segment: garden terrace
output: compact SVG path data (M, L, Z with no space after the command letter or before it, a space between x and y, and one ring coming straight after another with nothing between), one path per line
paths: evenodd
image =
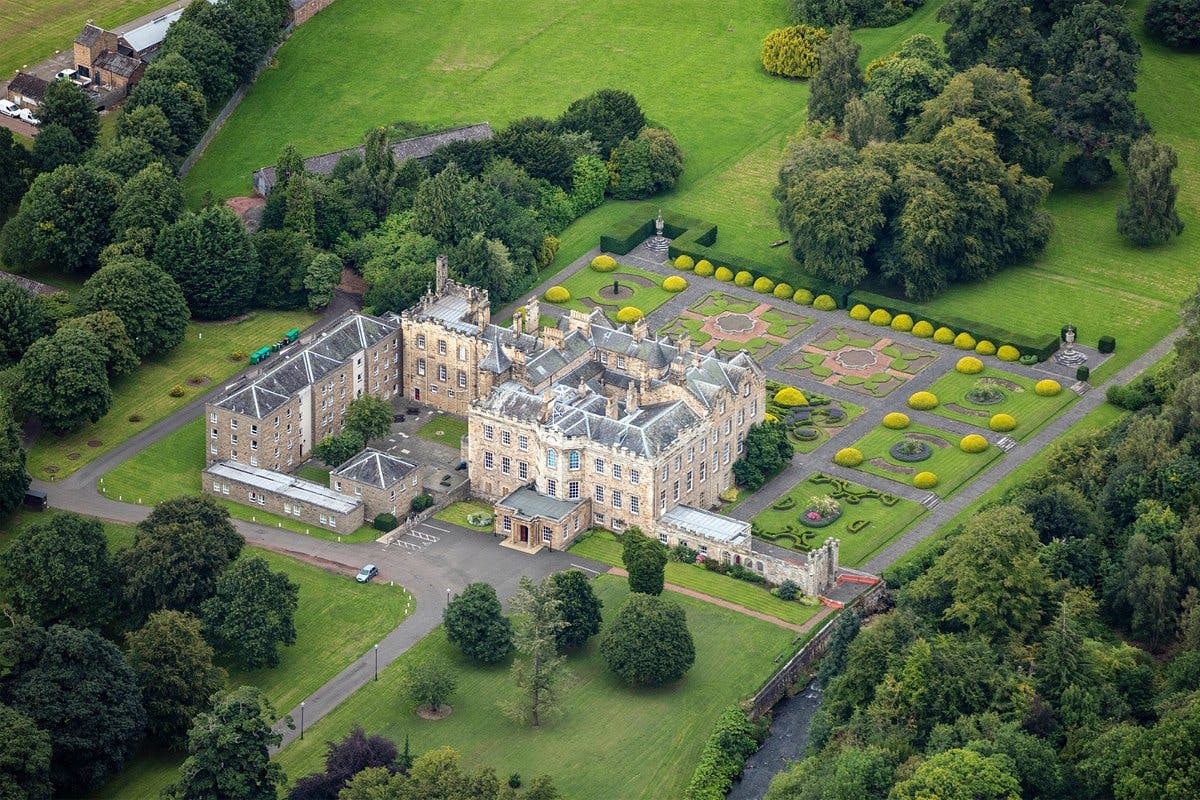
M851 446L863 453L863 461L856 469L911 487L915 476L923 472L932 472L938 477L938 483L931 491L943 500L950 497L1003 454L998 447L991 445L982 453L968 453L959 448L960 436L914 422L901 431L878 426ZM926 445L927 456L918 460L916 455L906 455L896 447L907 441Z
M572 275L561 284L570 294L570 300L551 305L588 312L595 308L601 308L612 322L617 322L616 315L621 308L632 307L639 309L647 316L675 295L661 288L662 277L641 269L620 264L614 271L602 272L584 268ZM617 293L613 292L614 281L618 284Z
M775 500L772 505L752 518L753 535L761 540L802 553L820 545L828 536L839 539L839 560L842 565L853 568L859 566L888 544L925 512L920 504L821 473L814 473ZM842 512L832 521L815 528L804 519L813 498L820 498L830 496L838 502Z
M937 356L935 351L916 346L906 336L899 340L851 327L835 325L818 334L812 342L803 346L780 365L781 369L797 371L824 385L837 386L872 397L881 398L888 395L933 363Z
M951 371L936 381L929 389L939 398L939 405L931 413L987 430L992 415L1002 413L1011 415L1017 421L1017 427L1006 435L1024 442L1078 399L1076 393L1064 388L1055 396L1047 397L1038 395L1034 390L1037 380L991 367L986 365L981 373L967 374ZM1003 393L1000 402L987 403L975 402L971 397L980 397L972 392L986 386L993 392Z
M780 389L786 388L783 384L767 380L765 411L787 428L788 439L797 453L811 453L839 432L864 411L863 407L810 392L803 393L808 404L797 406L782 406L773 400Z
M813 318L782 311L769 303L744 300L722 292L712 292L681 313L676 319L659 330L660 335L668 334L675 339L687 335L697 348L727 354L745 350L761 363L765 358L812 324ZM692 280L704 280L699 276Z

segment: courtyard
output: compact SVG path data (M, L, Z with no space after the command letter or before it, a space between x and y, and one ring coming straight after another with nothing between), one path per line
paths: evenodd
M745 350L760 362L813 323L813 318L782 311L768 303L748 301L722 292L711 292L681 313L677 318L660 329L659 335L670 335L674 340L686 335L696 348L706 351L713 350L726 355Z

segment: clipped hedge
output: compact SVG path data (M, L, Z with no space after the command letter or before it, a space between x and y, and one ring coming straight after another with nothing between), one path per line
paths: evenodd
M789 386L785 386L776 392L773 400L778 406L789 407L804 406L808 405L808 401L805 395L799 389Z
M910 396L908 400L908 407L918 410L931 410L939 405L939 399L932 392L926 391L918 391Z
M694 269L695 274L705 277L709 277L713 276L715 269L712 263L707 260L703 259L697 263Z
M685 290L688 286L686 279L677 275L673 275L664 279L662 283L662 288L666 291L673 293L677 293Z
M935 473L928 471L924 471L916 474L913 479L913 486L919 489L930 490L937 486L939 481L938 477Z
M1011 345L1006 344L1001 346L997 349L996 356L999 360L1009 362L1016 362L1020 357L1021 353L1017 348Z
M862 452L856 448L848 447L838 451L833 458L833 462L841 466L850 468L859 466L863 461L864 458Z
M995 355L997 350L996 345L988 340L985 339L978 342L975 347L975 352L980 355L987 356Z
M596 271L601 272L610 272L616 269L617 263L614 258L604 253L593 258L591 262L591 268Z
M929 338L933 336L934 332L934 328L932 324L924 319L916 322L911 330L912 335L918 338Z
M749 287L753 284L755 279L752 273L746 270L742 270L737 272L734 278L735 285L742 287Z
M1101 354L1109 354L1115 352L1116 346L1116 342L1115 338L1109 335L1104 335L1099 338L1098 345L1098 349Z
M959 359L955 367L958 372L964 374L977 374L981 372L983 368L983 364L979 359L972 356L965 356Z
M883 417L882 423L884 427L895 430L901 430L907 428L910 424L910 417L902 412L890 412Z
M790 284L786 283L780 283L775 286L772 293L775 298L783 300L790 299L794 292L793 288Z
M936 329L934 332L932 337L934 342L942 344L953 344L955 337L954 331L949 328L944 326Z
M956 348L963 350L974 350L977 343L976 339L967 332L961 332L954 338L953 343Z
M570 292L564 287L560 285L555 285L548 288L544 294L544 299L552 303L561 303L568 302L571 298Z
M985 438L978 434L969 434L960 439L960 449L965 452L974 454L983 452L988 449L989 444Z
M810 290L801 288L795 291L792 298L793 302L805 306L813 305L815 298L814 294Z
M913 330L914 322L912 318L909 314L901 313L893 317L890 327L894 330L901 332L908 332Z
M814 309L824 311L832 311L837 309L838 305L835 299L831 296L827 294L821 294L815 298L812 305Z
M1006 413L997 413L990 418L989 423L989 427L992 431L999 432L1009 432L1013 430L1017 427L1017 423L1014 417Z
M1045 379L1038 381L1035 385L1035 393L1040 396L1047 397L1057 396L1061 391L1062 387L1058 381L1051 379Z
M860 321L865 321L869 319L871 311L866 305L860 303L853 306L849 311L849 315L852 319Z
M714 730L706 742L684 796L685 800L724 800L734 781L741 773L746 760L760 747L762 729L756 728L747 715L740 707L733 705L721 714Z
M717 281L724 282L729 282L734 279L734 275L733 271L726 267L722 266L715 269L714 276Z
M767 277L763 276L754 280L752 286L755 291L763 294L772 293L776 285L774 281Z
M876 309L870 313L869 321L872 325L879 326L889 326L892 321L892 315L884 309Z
M616 318L619 323L626 324L631 324L640 320L644 317L644 313L640 308L629 306L621 308L617 313Z
M675 258L673 264L675 268L684 271L691 271L695 266L695 262L693 258L685 254L681 254Z

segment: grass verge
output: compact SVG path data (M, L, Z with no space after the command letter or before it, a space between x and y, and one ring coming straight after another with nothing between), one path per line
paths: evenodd
M417 432L422 437L459 451L462 437L467 435L468 429L466 420L455 416L440 413L424 424Z

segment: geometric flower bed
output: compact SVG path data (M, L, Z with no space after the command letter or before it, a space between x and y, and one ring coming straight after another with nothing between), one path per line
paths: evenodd
M880 397L886 396L936 360L937 353L905 342L901 343L853 328L837 325L824 331L810 344L803 346L779 367L785 369L807 372L813 379L827 385L836 385L864 394Z
M769 379L766 383L766 411L787 428L788 439L792 443L794 451L800 453L811 453L865 410L861 406L809 392L803 392L807 405L783 406L774 401L776 394L786 386Z
M553 304L564 308L588 311L598 307L603 309L610 320L616 322L616 313L622 308L628 306L640 309L647 316L674 295L661 288L661 277L649 272L625 265L618 265L615 271L600 272L584 266L560 284L570 293L570 300ZM613 291L614 281L617 285L617 291Z
M998 447L990 446L980 453L966 453L960 448L961 436L912 422L907 428L896 430L880 426L874 429L852 446L862 452L864 460L857 469L912 487L917 473L930 472L937 476L938 483L931 491L943 499L949 497L1002 455Z
M830 537L840 540L840 563L850 567L859 566L906 529L926 510L919 504L822 473L815 473L781 496L768 508L752 518L752 530L754 537L803 553L816 547ZM827 498L835 502L840 509L831 522L822 525L823 520L813 520L810 515L816 513L814 499L821 505Z
M674 339L687 335L696 348L705 351L713 349L723 353L735 353L743 349L760 361L813 323L811 318L781 311L770 304L744 300L721 292L713 292L698 301L659 331L660 335L669 334Z
M1079 398L1064 385L1058 394L1048 397L1039 395L1035 390L1036 380L985 366L982 372L975 374L963 374L952 370L934 383L929 390L939 398L939 405L932 413L987 430L992 416L999 413L1008 414L1016 420L1017 427L1007 435L1019 441L1026 440Z

